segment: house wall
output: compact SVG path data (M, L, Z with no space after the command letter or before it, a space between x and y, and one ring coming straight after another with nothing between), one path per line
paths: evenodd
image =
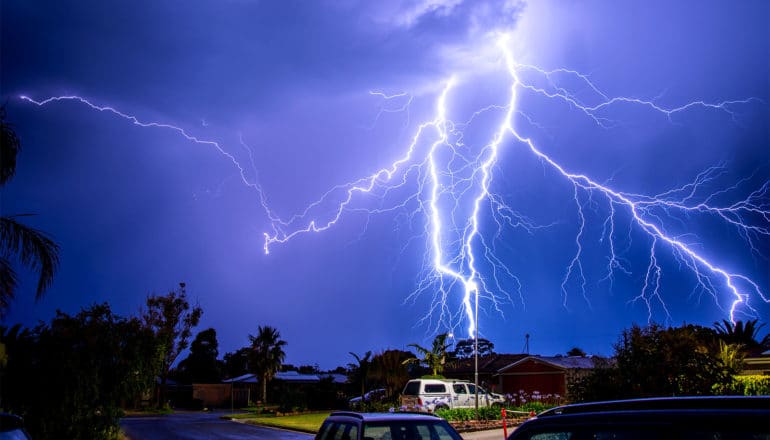
M501 376L501 383L502 393L509 394L519 394L521 390L528 394L538 391L542 395L553 395L558 394L564 396L566 391L565 376L563 372L546 372L542 373L530 373L508 374Z
M501 373L499 381L501 392L507 394L517 395L523 390L526 394L531 394L536 391L543 395L553 395L558 394L562 396L566 395L566 374L565 370L543 363L531 359L516 365Z
M203 403L204 407L221 407L230 406L231 400L231 384L193 384L193 399L200 399Z

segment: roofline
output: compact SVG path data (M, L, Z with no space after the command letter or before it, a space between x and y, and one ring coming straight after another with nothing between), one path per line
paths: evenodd
M526 357L521 359L498 370L497 370L496 374L501 374L505 370L513 367L524 362L529 359L535 359L541 362L552 366L565 371L569 369L563 366L555 364L549 361L545 360L540 356L536 355L529 355Z

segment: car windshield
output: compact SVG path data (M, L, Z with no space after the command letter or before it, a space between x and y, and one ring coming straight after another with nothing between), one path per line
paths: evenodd
M461 440L461 438L447 423L440 421L406 421L401 420L397 421L367 422L364 424L362 433L365 440Z

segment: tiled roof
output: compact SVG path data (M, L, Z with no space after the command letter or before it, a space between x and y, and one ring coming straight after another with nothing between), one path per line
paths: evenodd
M506 366L516 362L528 356L527 354L495 354L479 357L479 372L491 374ZM452 374L472 373L475 369L474 358L456 360L445 367L444 374L448 376Z
M531 356L525 356L518 360L502 367L497 371L502 373L505 370L507 370L524 361L530 359L552 365L566 370L573 369L591 369L595 368L595 358L590 356L586 357L582 356L542 356L535 355Z

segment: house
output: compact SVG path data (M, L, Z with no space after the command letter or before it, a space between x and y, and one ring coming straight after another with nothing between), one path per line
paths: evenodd
M504 367L512 364L528 356L527 354L490 354L479 357L478 372L479 376L478 381L480 385L489 389L489 391L500 393L504 392L500 388L498 379L496 376L499 370ZM445 366L443 375L448 378L466 380L473 383L475 379L475 359L471 357L467 358L457 359L450 362Z
M766 375L770 376L770 350L768 350L763 352L750 355L744 359L744 368L740 375Z
M495 374L499 388L499 392L516 396L523 394L543 397L550 396L555 400L568 397L569 385L576 380L589 374L596 367L597 357L569 356L547 356L527 355L499 369Z

